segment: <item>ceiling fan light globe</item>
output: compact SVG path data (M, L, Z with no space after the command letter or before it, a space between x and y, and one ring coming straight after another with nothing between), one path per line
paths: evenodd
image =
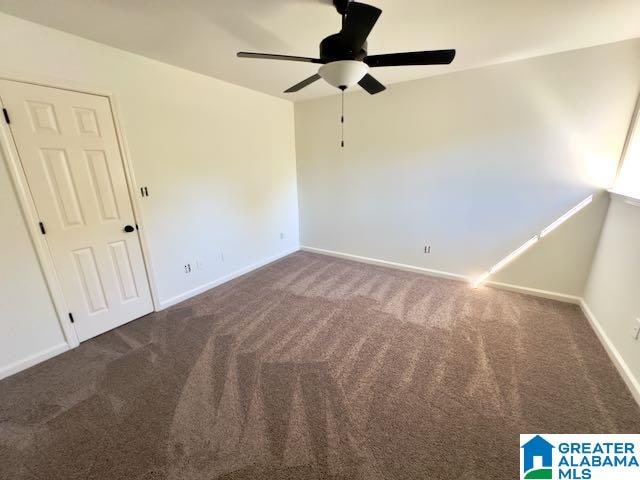
M363 62L355 60L341 60L328 63L320 67L318 73L326 82L335 87L340 88L342 87L347 88L356 84L368 73L369 69L368 65Z

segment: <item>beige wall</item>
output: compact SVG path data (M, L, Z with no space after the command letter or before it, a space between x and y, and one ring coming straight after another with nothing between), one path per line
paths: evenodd
M114 92L138 184L148 186L151 196L142 200L143 217L160 300L165 305L187 296L193 290L298 246L298 224L293 107L289 102L164 64L0 13L0 43L11 48L4 48L0 57L0 75L39 79ZM59 344L61 337L18 207L3 164L0 174L3 201L0 207L3 225L12 225L11 233L0 235L0 264L2 268L0 327L0 369ZM199 261L204 266L185 276L182 265Z
M302 245L470 276L479 275L589 195L608 185L613 179L640 83L640 39L391 85L387 91L372 97L358 91L346 95L346 148L339 148L339 95L296 104L296 136ZM501 282L577 296L582 292L606 206L601 198L544 240L536 249L494 278ZM422 253L426 241L433 248L430 256Z
M584 300L592 314L622 359L635 382L635 394L640 396L640 341L633 338L633 329L640 326L640 260L640 200L636 200L634 206L623 198L613 195L584 295Z

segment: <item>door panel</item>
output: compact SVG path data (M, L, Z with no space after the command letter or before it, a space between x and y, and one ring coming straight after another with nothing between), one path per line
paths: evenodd
M86 135L100 137L100 130L99 130L97 117L95 111L91 109L74 107L74 111L76 118L76 122L79 135Z
M44 173L51 193L57 207L58 219L62 227L66 229L76 226L84 226L85 224L81 210L76 187L72 176L67 155L64 150L56 149L40 149L40 155L42 159Z
M58 127L58 123L56 119L54 106L48 103L32 101L27 100L26 103L30 116L33 131L42 134L60 134L60 131Z
M93 250L90 248L84 248L72 252L74 256L77 269L77 274L83 290L89 313L94 314L107 310L108 308L101 276L98 271Z
M104 97L10 81L0 80L0 97L11 118L10 127L38 214L46 227L46 238L65 297L75 321L74 326L81 341L87 339L151 312L153 308L137 230L125 233L122 227L135 224L121 156L108 99Z
M100 209L101 217L103 221L114 220L120 219L113 184L109 170L105 153L104 151L84 151L85 156L91 175L92 184Z
M138 294L133 271L128 250L127 245L124 241L119 241L109 244L112 262L115 273L116 272L122 300L123 302L138 298Z

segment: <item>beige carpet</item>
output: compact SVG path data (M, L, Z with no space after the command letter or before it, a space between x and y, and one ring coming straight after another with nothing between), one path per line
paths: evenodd
M170 310L145 317L85 343L75 350L0 382L0 479L366 479L514 479L518 476L519 432L640 433L640 411L578 308L574 306L487 288L474 290L463 284L306 253L296 253Z

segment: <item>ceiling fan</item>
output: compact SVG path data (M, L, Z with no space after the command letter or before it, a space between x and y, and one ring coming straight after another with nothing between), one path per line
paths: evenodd
M319 58L245 52L238 52L237 57L294 61L321 64L317 73L287 89L285 93L296 92L322 78L330 84L343 91L357 83L370 94L375 94L385 90L385 86L368 73L370 68L392 66L404 66L450 64L457 53L454 49L397 53L377 55L367 55L367 38L382 12L381 10L373 6L351 0L333 0L334 5L342 18L342 27L340 32L329 36L321 41Z

